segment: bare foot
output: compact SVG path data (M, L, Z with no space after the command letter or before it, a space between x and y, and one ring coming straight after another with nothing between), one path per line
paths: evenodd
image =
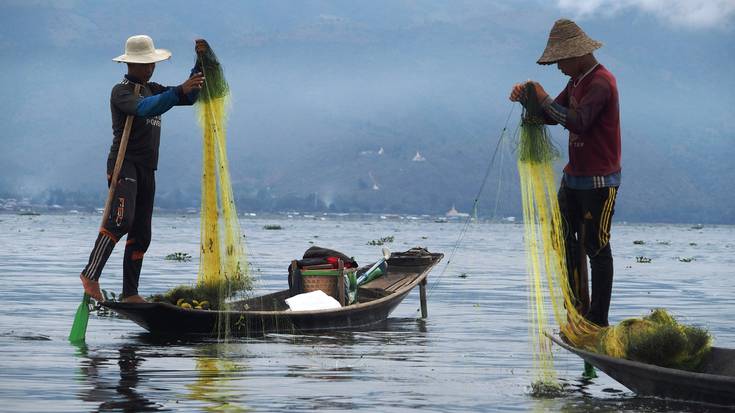
M105 301L100 289L99 281L95 281L80 275L80 277L85 293L95 300L99 302Z
M125 297L121 299L121 302L128 303L147 303L147 302L144 298L139 295L135 295L131 296Z

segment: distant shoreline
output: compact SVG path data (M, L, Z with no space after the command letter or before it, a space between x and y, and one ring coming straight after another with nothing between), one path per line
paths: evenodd
M340 221L412 221L435 225L465 223L467 218L453 218L440 215L393 213L356 213L284 211L270 212L254 212L249 211L237 213L240 219L265 220L276 220L280 219L289 220ZM30 211L18 210L0 210L0 217L7 216L26 216L30 218L47 215L62 216L98 217L102 212L85 210L76 212L72 210L39 210ZM704 230L711 228L735 226L735 224L729 223L670 222L651 222L628 220L624 221L613 221L613 226L642 225L668 225L688 227L692 230ZM167 217L180 216L195 218L199 218L199 211L164 209L156 209L154 215ZM473 223L484 224L523 225L522 219L507 220L508 217L496 219L489 219L480 217L476 220L470 219Z

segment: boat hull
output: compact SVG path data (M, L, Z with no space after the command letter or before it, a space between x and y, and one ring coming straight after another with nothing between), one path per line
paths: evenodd
M616 358L579 349L566 344L557 337L548 336L555 343L580 357L639 395L653 396L681 400L701 402L720 405L735 406L735 350L726 348L714 347L704 361L699 372L694 372L657 366L624 359Z
M268 333L294 333L343 330L353 330L368 329L384 322L416 285L425 284L429 272L433 266L441 260L443 254L432 254L422 257L394 255L388 260L390 272L397 274L386 278L392 282L391 286L399 286L392 291L385 281L378 279L361 289L362 295L371 296L369 301L336 309L313 311L290 311L286 309L284 301L289 292L285 290L232 304L232 308L243 308L243 310L221 311L186 309L167 303L134 303L104 302L102 305L129 319L154 334L181 336L188 335L211 336L220 336L226 332L238 336L258 336ZM386 288L371 288L371 284L375 286L383 286ZM267 310L272 307L278 310Z

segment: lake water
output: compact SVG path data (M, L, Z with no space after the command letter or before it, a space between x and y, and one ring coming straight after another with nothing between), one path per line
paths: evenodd
M709 411L713 407L639 397L603 374L592 380L582 379L582 360L556 347L555 364L560 380L568 386L562 398L538 399L529 395L533 374L526 318L527 294L521 224L472 223L448 266L446 262L460 234L462 223L435 223L431 218L360 218L282 216L241 218L258 294L287 288L285 272L289 262L312 244L338 249L366 264L380 256L380 247L367 245L368 241L393 235L392 251L404 250L419 245L447 256L429 275L428 319L419 320L418 288L398 307L384 327L371 331L313 335L270 335L254 339L234 339L229 342L163 340L152 337L135 323L119 318L91 315L85 346L72 346L66 338L82 294L78 277L96 237L99 215L72 215L0 216L0 411L54 412L107 411L346 411L396 412L412 410L447 412L508 411ZM610 322L645 314L653 307L666 307L686 323L707 326L719 346L735 348L735 226L714 226L614 224L612 240L616 271ZM153 243L145 258L140 293L147 295L195 280L198 266L199 217L158 214L154 219ZM115 250L100 281L105 289L121 291L122 248ZM190 262L166 261L165 255L182 251L194 256ZM280 224L283 230L264 230L265 224ZM650 258L651 263L637 263L638 255Z

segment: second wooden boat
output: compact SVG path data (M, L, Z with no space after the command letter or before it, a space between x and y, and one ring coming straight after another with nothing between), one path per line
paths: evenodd
M366 329L384 322L390 314L416 286L420 286L422 315L426 317L426 285L429 271L444 257L442 253L431 253L424 249L416 248L404 252L392 253L388 261L388 273L360 287L358 291L358 302L338 309L311 311L290 311L284 300L289 297L289 289L232 303L230 311L218 311L186 309L167 303L135 303L103 302L102 305L131 320L152 333L161 335L184 336L196 335L215 336L226 330L223 326L229 326L229 334L237 336L257 336L269 333L294 333L337 330Z

